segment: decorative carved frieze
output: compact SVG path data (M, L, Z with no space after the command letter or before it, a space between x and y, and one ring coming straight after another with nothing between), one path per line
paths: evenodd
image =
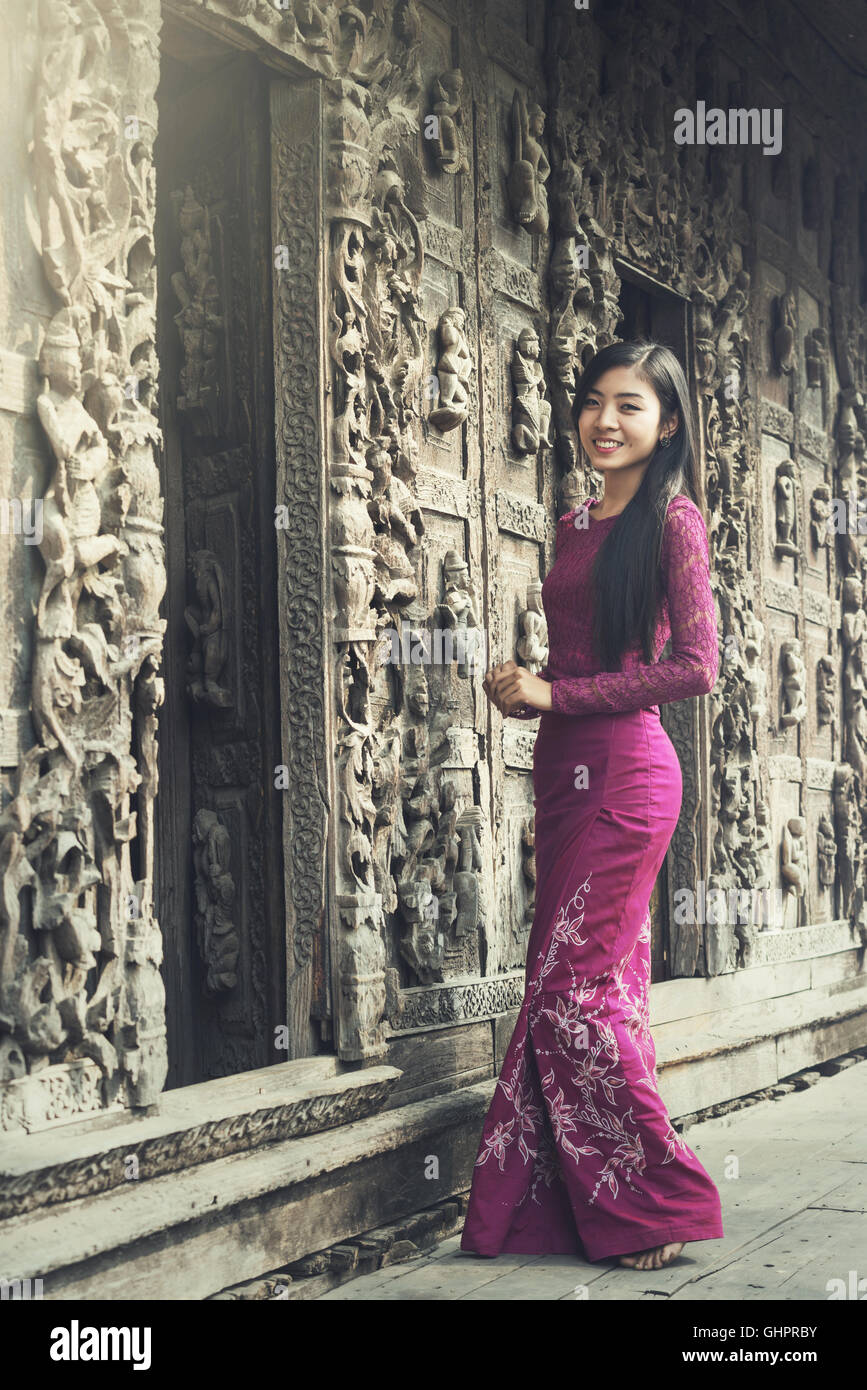
M545 508L531 499L499 488L495 498L497 524L500 530L542 543L546 541L553 528Z
M240 1096L233 1080L232 1091L220 1091L221 1081L208 1083L207 1093L197 1086L184 1089L181 1104L163 1103L161 1115L141 1119L134 1130L100 1129L98 1147L79 1139L82 1155L41 1166L29 1158L19 1171L13 1164L0 1172L0 1220L125 1186L130 1181L131 1159L142 1178L152 1179L261 1147L350 1124L382 1109L400 1078L397 1068L373 1067L348 1077L322 1075L307 1081L278 1078L282 1068L248 1073L251 1089ZM78 1072L94 1072L94 1063L78 1063L65 1071L75 1084ZM42 1072L38 1079L50 1088L57 1078ZM61 1109L65 1098L55 1095L55 1110ZM82 1095L88 1096L88 1083L82 1083Z
M807 768L806 783L808 788L830 792L833 790L835 765L831 760L808 757L806 761Z
M494 1017L520 1005L524 990L524 971L458 984L444 984L424 989L408 989L393 992L389 1006L390 1037L415 1030Z
M791 443L794 438L794 418L791 412L781 405L763 398L760 403L761 411L761 429L763 433L772 435Z
M774 754L768 758L768 768L769 778L772 782L776 780L798 782L802 781L803 769L800 758L794 755L784 754Z
M423 237L426 253L448 266L455 269L460 268L462 257L462 241L460 229L443 225L430 216L423 224Z
M535 741L535 732L528 732L522 729L514 729L505 722L502 733L502 755L505 766L511 768L520 770L531 771L533 766L533 752Z
M830 458L831 452L831 444L827 434L811 425L801 418L799 425L799 438L801 450L805 453L820 461L824 462Z
M789 613L796 614L800 613L801 599L801 591L795 586L787 584L771 577L763 577L762 583L763 595L767 607Z
M419 470L416 482L418 502L426 509L450 516L466 518L470 515L470 505L469 488L466 480L427 468Z
M484 264L490 276L492 288L516 303L538 312L543 309L538 277L504 256L494 248L488 248L484 254Z

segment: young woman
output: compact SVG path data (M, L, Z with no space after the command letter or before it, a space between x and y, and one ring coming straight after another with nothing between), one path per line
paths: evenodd
M575 393L578 429L584 454L606 480L602 501L592 497L558 520L555 562L541 589L549 634L549 659L539 677L509 661L488 671L483 688L505 716L541 719L533 755L537 897L529 943L524 999L483 1129L461 1248L491 1257L502 1252L571 1253L645 1269L660 1268L679 1255L685 1242L723 1237L719 1194L708 1173L673 1128L657 1087L654 1045L649 1030L650 896L680 813L683 777L675 750L660 722L659 704L710 692L718 671L718 641L692 416L683 369L670 349L653 343L617 343L595 355ZM671 656L658 660L670 636Z

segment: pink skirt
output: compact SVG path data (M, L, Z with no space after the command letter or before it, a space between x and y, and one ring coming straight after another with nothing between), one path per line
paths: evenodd
M534 750L537 900L528 949L524 998L483 1129L460 1248L492 1257L502 1252L568 1253L596 1260L672 1242L722 1238L720 1195L707 1172L672 1126L657 1086L654 1045L649 1029L650 897L680 813L683 778L676 753L655 708L622 713L574 716L543 712Z

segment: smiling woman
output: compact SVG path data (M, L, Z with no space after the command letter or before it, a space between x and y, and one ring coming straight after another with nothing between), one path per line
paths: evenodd
M659 703L709 692L717 676L718 650L706 531L699 507L693 428L684 374L669 348L624 342L603 350L589 366L576 395L580 441L590 461L607 478L604 502L591 498L558 521L555 562L541 589L549 633L549 660L539 677L512 663L488 673L484 689L505 714L542 718L533 756L537 885L536 910L528 948L525 995L483 1131L461 1248L479 1253L577 1253L594 1260L616 1255L623 1265L656 1269L678 1257L684 1242L722 1237L719 1194L702 1165L673 1128L657 1087L654 1044L649 1031L650 896L681 810L682 776L677 754L659 719ZM670 636L672 656L658 660Z

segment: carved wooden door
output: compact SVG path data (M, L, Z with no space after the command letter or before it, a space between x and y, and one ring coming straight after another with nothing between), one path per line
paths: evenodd
M553 556L553 464L544 423L534 435L530 413L513 413L513 362L522 333L525 365L544 359L547 238L518 222L509 189L517 126L526 127L536 101L545 99L541 64L542 18L534 5L486 3L438 17L426 10L422 74L427 109L441 116L418 141L425 182L423 293L427 398L422 405L422 441L416 485L425 525L421 547L419 614L431 616L435 633L444 621L462 622L457 612L469 597L483 640L476 675L458 661L425 667L433 741L438 714L448 731L449 750L441 769L457 800L458 885L476 879L474 907L462 900L454 924L445 922L445 949L439 968L425 980L398 961L404 985L430 984L438 1003L405 993L398 1013L402 1026L424 1026L428 1020L478 1021L478 1039L467 1027L453 1045L466 1051L457 1071L476 1067L486 1034L480 1022L519 1003L527 938L533 914L532 733L515 721L504 721L483 695L485 665L518 657L523 615ZM446 343L455 330L467 348L466 408L450 409ZM391 1055L399 1066L410 1064L393 1047Z
M274 1027L282 1021L285 984L279 806L274 770L281 763L277 663L270 221L267 85L253 62L209 41L207 52L193 60L188 44L173 58L169 33L163 54L157 158L160 390L168 577L166 601L165 708L160 724L157 898L164 939L171 1086L250 1069L274 1060Z

